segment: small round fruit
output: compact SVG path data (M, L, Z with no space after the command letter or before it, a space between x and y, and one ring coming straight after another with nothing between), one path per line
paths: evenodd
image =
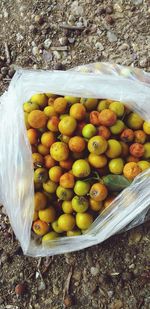
M71 136L75 130L77 125L76 119L75 119L71 116L67 116L60 121L58 126L60 133L68 136Z
M106 140L101 136L100 136L96 135L98 136L94 136L89 140L88 144L88 148L89 152L90 152L97 155L103 154L106 150L108 145Z
M84 150L86 145L85 141L82 137L78 136L73 136L75 137L71 137L69 141L69 149L73 152L79 152L79 153L83 151Z
M81 231L79 230L73 230L71 231L67 231L67 237L77 236L81 235Z
M44 112L47 117L57 116L57 114L53 106L47 106L44 108Z
M45 222L50 223L54 222L54 221L56 217L56 212L54 207L51 206L47 208L42 210L39 210L39 214L38 212L39 218L40 220Z
M48 120L47 125L48 130L50 130L52 132L58 132L59 131L58 126L58 125L60 121L58 117L57 116L53 116Z
M106 207L110 206L110 204L114 201L115 197L113 196L109 196L109 198L108 196L104 202L104 208L108 208Z
M88 162L89 160L90 165L96 168L101 168L107 165L107 157L104 155L97 155L93 153L90 153L88 157Z
M47 233L49 229L49 225L45 222L42 221L38 219L39 220L34 221L32 226L33 230L37 235L42 236Z
M122 159L120 158L116 158L111 160L110 159L109 165L109 169L112 174L118 174L116 175L122 174L123 169L124 165L124 163Z
M87 111L89 111L93 110L97 107L98 101L97 99L93 98L81 98L80 102L84 105Z
M117 120L115 124L114 125L110 127L110 130L112 134L119 134L123 131L124 127L125 126L123 121L121 120Z
M70 116L71 116L75 119L79 121L84 119L86 115L86 110L84 106L80 103L76 103L72 105L70 109Z
M90 213L84 212L86 213L77 213L76 216L76 224L79 229L84 230L88 229L91 225L93 222L93 217Z
M150 135L150 122L146 121L144 121L143 125L143 129L146 134Z
M126 143L121 141L120 143L122 148L122 151L121 156L126 158L128 156L129 152L129 147Z
M73 164L73 161L70 157L69 159L60 161L59 163L62 168L68 170L70 170L71 169Z
M62 114L65 112L67 106L67 102L65 98L61 97L59 97L55 99L54 102L54 108L57 113Z
M47 199L44 193L40 192L36 192L34 195L34 210L37 211L38 211L45 208L47 203Z
M67 189L60 186L58 186L56 192L57 197L61 200L68 201L70 201L71 200L73 195L73 191L71 189Z
M103 184L99 183L96 183L92 185L90 192L90 197L96 201L102 201L107 197L108 193L107 187Z
M88 208L89 207L89 203L87 199L88 198L86 198L83 196L74 196L72 200L72 207L75 212L79 212L81 213L85 212Z
M51 146L55 141L55 136L53 132L47 132L43 133L41 137L41 141L42 145L43 145L48 148L52 147Z
M38 211L34 211L33 217L33 221L36 221L38 218Z
M48 177L48 173L46 169L44 168L37 168L34 172L34 182L37 183L43 183L47 181Z
M44 164L47 169L49 169L55 166L56 162L51 156L50 154L49 154L45 156L44 159Z
M48 102L48 106L53 106L54 104L54 102L55 98L53 97L49 97Z
M58 219L58 226L64 231L68 231L72 230L75 226L75 219L73 215L69 214L62 214Z
M94 199L90 198L89 202L90 206L89 204L90 209L94 211L98 211L102 209L103 205L103 202L101 201L95 201Z
M69 149L66 143L62 142L56 142L54 143L53 143L50 149L50 153L53 159L57 161L67 160L66 159L68 158L69 154Z
M98 129L98 133L97 131L98 135L99 135L106 139L107 140L110 138L111 134L110 129L105 126L99 126Z
M47 102L48 100L45 94L36 94L32 96L30 100L32 103L36 103L41 107L43 107L47 105Z
M54 167L50 168L49 173L49 177L53 182L58 183L62 174L63 174L62 168L59 166L52 166Z
M90 173L91 171L89 163L86 160L80 159L78 160L77 160L73 163L72 170L74 176L78 178L87 177Z
M36 168L41 167L44 165L44 159L42 155L38 153L33 153L32 156L32 158L34 169L38 169Z
M39 144L37 148L38 148L38 152L43 155L44 155L44 156L49 154L49 148L43 145L44 144Z
M84 138L89 139L95 135L96 135L96 131L97 131L95 126L92 124L87 124L83 127L82 132L82 134Z
M72 201L63 201L62 205L62 209L64 213L70 214L73 213L74 209L73 211L72 205Z
M92 111L90 114L90 123L96 126L99 126L100 122L99 121L99 112L97 111Z
M24 112L24 118L25 126L27 130L30 129L30 125L28 121L28 115L30 115L26 112Z
M127 128L123 130L123 133L122 131L120 138L121 136L121 140L128 143L128 142L132 142L134 138L134 131L128 128Z
M74 186L74 190L75 194L79 196L83 196L87 194L89 192L90 188L90 184L88 182L81 180L77 180Z
M111 110L109 109L105 109L101 111L99 115L99 119L100 125L107 126L105 127L109 127L115 124L116 122L117 118L116 114Z
M53 99L58 95L48 92L50 93L45 93L48 98L53 98Z
M25 102L23 105L23 108L25 112L29 113L34 110L38 110L39 109L39 105L36 103L29 102Z
M68 173L64 173L60 178L60 182L59 180L60 186L62 186L64 188L69 188L67 189L71 188L70 189L74 187L74 183L75 183L74 177L71 173L67 172Z
M141 129L144 121L137 113L132 112L132 113L129 114L127 120L127 124L129 127L130 128L135 130L140 129Z
M138 165L141 169L143 171L149 168L150 168L150 162L146 161L142 160L144 161L140 161L137 163Z
M110 104L109 100L102 100L98 103L97 110L100 112L105 109L108 109Z
M133 180L137 175L141 173L142 169L140 168L136 162L128 162L130 163L126 163L124 167L123 172L124 176L129 180Z
M59 237L58 233L54 232L56 231L52 231L46 234L42 237L42 245L46 245L47 242L57 239Z
M112 159L117 157L120 156L120 155L122 151L122 147L119 141L118 141L114 139L109 139L108 142L108 148L106 152L107 157Z
M43 187L44 191L45 191L49 193L55 193L57 188L57 184L54 182L50 180L46 181L48 182L43 183Z
M52 229L55 231L53 232L59 233L63 233L63 231L58 225L58 220L57 220L53 222L52 221L51 227L52 225Z
M71 105L79 102L81 100L77 97L69 96L65 96L64 98L67 102L68 103Z
M86 122L85 121L81 121L77 123L76 134L78 136L82 136L82 131L84 127L86 124Z
M135 135L134 142L137 143L144 144L146 140L146 135L144 131L140 130L136 130L135 132L134 130L134 137Z
M150 142L148 142L144 144L144 156L142 156L146 159L150 159Z
M139 158L135 157L131 155L128 156L126 161L129 162L139 162Z
M70 137L66 135L62 134L60 137L60 139L61 141L66 143L67 145L69 143Z
M129 150L130 148L130 154L135 157L139 158L143 156L144 154L145 149L144 151L144 145L143 145L139 143L134 143L130 146Z
M122 117L124 113L124 107L123 103L116 101L112 102L109 106L109 109L113 111L114 113L115 111L115 113L118 117Z
M46 126L47 118L43 111L37 110L33 110L33 111L29 113L28 120L29 123L31 127L36 128L42 128Z

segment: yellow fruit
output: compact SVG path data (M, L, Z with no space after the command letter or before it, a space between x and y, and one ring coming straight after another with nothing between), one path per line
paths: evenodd
M64 188L60 186L58 186L56 192L57 197L61 200L68 201L70 201L71 200L73 195L73 191L70 189Z
M57 239L59 236L56 232L52 231L46 234L42 237L42 244L44 245L48 242L52 240Z
M103 154L106 150L108 145L106 140L101 136L95 136L91 138L90 139L88 143L88 148L89 152L94 153L92 154L98 155Z
M110 108L114 113L115 111L115 114L119 117L123 116L124 112L124 107L123 103L116 101L112 102L109 106L109 110Z
M79 229L83 230L88 229L93 222L93 216L91 214L84 212L86 213L77 213L76 216L76 224Z
M150 168L150 163L147 161L143 161L145 160L137 162L137 164L141 169L143 171L149 168Z
M62 142L57 142L53 143L50 149L50 153L53 159L57 161L62 161L67 159L69 155L69 149L66 143Z
M122 158L116 158L111 160L110 160L109 164L109 168L110 172L117 175L122 174L124 165L124 160L123 162Z
M70 136L72 135L76 128L77 124L76 120L71 116L66 116L62 119L60 120L62 121L60 121L58 126L60 133L65 135Z
M28 118L28 122L31 127L39 129L44 127L46 126L47 118L47 117L43 111L38 110L34 110L30 112Z
M38 218L38 211L34 211L33 217L33 221L36 221Z
M55 221L56 216L56 212L54 207L51 206L47 208L42 210L39 210L39 214L38 212L39 218L40 220L45 222L48 223L53 223L51 222Z
M91 210L96 211L98 211L102 209L103 205L102 201L95 201L94 199L90 198L89 202L90 206L89 206Z
M28 121L28 115L30 115L26 112L24 112L24 118L26 129L30 129L30 125Z
M65 98L61 97L59 97L55 99L54 102L54 108L57 113L62 114L65 112L67 106L67 102Z
M79 230L73 230L71 231L67 231L67 237L77 236L81 235L81 231Z
M90 153L88 157L88 160L90 164L91 165L96 168L100 168L106 166L107 164L107 157L104 155L97 155L93 153Z
M129 114L127 120L127 124L129 127L130 128L136 130L141 128L143 124L144 120L143 122L143 119L136 113L133 112Z
M47 100L48 102L46 95L44 94L36 94L32 96L30 100L32 103L36 103L41 107L43 107L47 105Z
M39 105L36 103L29 102L25 102L23 105L23 108L25 112L29 113L34 110L38 110L39 109Z
M91 171L89 163L86 160L80 159L78 160L77 160L73 163L72 170L74 176L79 178L86 177L90 174Z
M150 122L145 121L143 124L143 129L146 134L150 135Z
M63 233L63 231L58 225L58 220L57 220L53 222L52 223L51 225L53 230L57 233Z
M108 142L108 148L106 152L106 154L108 158L112 158L112 159L117 157L120 156L120 155L122 151L122 147L120 143L121 142L116 141L118 140L113 139L109 139Z
M96 109L98 102L98 100L94 98L81 98L80 102L84 105L87 111L90 111Z
M43 187L44 191L45 191L49 193L55 193L57 188L57 184L54 182L50 180L46 181L48 182L43 183Z
M58 219L58 226L64 231L68 231L72 230L75 226L75 219L73 215L69 214L65 214L61 215Z
M49 229L49 225L45 222L42 221L38 219L39 220L37 220L33 222L33 227L32 225L33 230L37 235L42 236L47 233Z
M47 117L57 116L57 114L53 106L47 106L44 108L44 112Z
M74 209L73 211L72 204L72 202L70 201L63 201L62 205L62 209L64 213L69 214L73 213Z
M49 172L49 176L52 181L58 183L62 174L63 174L63 171L61 167L59 166L52 166L54 167L50 168Z
M144 158L146 159L150 159L150 142L148 142L144 144Z
M64 98L67 102L68 103L71 105L79 102L81 100L79 98L70 96L65 96Z

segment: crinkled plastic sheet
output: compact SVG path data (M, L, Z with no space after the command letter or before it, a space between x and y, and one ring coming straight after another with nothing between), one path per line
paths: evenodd
M70 95L78 97L83 97L106 98L122 101L132 109L138 112L145 120L150 120L150 74L146 73L142 70L104 63L96 63L85 66L82 66L65 72L61 71L44 71L18 70L12 80L8 90L0 99L1 104L0 109L1 114L0 131L0 202L5 206L13 229L22 247L25 254L32 256L43 256L52 255L79 250L99 243L125 228L130 228L135 225L142 223L149 208L150 200L149 187L150 189L150 170L145 171L137 177L129 187L122 191L112 204L95 220L90 228L84 235L72 237L64 237L49 242L46 247L39 244L38 239L31 238L31 229L34 204L33 170L31 150L28 140L25 127L22 104L27 100L35 93L50 92L62 95Z

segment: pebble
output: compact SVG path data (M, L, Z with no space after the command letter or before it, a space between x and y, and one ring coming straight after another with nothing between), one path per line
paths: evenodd
M144 58L140 60L139 63L140 67L143 68L147 67L147 58Z
M107 37L110 43L111 42L112 43L117 41L117 36L114 34L115 33L111 31L107 31Z
M117 12L121 12L119 13L123 12L123 6L122 8L121 4L117 3L114 4L114 10Z
M54 295L59 295L59 291L58 287L54 285L53 287L53 291Z
M65 37L60 37L59 40L61 46L67 45L68 41L68 38L64 36Z
M4 78L6 76L8 72L8 68L6 67L2 67L1 69L1 73L3 76Z
M97 50L98 49L101 51L105 50L104 49L104 47L101 42L96 42L95 46Z
M73 304L73 300L71 296L69 295L67 295L64 299L64 304L65 308L71 307Z
M3 11L4 17L4 18L8 18L9 15L7 11L5 10Z
M135 5L139 5L143 3L143 0L132 0L132 3Z
M142 232L139 230L134 230L134 229L130 231L129 238L129 242L128 240L130 246L131 245L132 245L137 243L141 241L142 237Z
M72 14L79 16L83 15L83 13L84 11L82 6L78 5L78 1L73 1L73 3L71 5L71 10Z
M9 257L8 254L4 253L3 253L0 259L0 263L4 264L8 261Z
M17 42L21 42L24 38L19 32L16 34L16 38Z
M91 267L90 271L93 276L97 276L99 273L99 268L97 267Z
M62 59L61 58L61 56L60 52L56 51L53 51L54 58L58 60Z
M68 38L68 42L71 44L73 44L75 42L75 38L70 38L72 37Z
M75 22L76 19L74 15L69 15L68 21L69 23L74 22Z
M52 42L49 38L45 40L44 43L44 47L45 49L49 49L49 48L51 45Z
M76 281L80 281L81 279L81 272L79 271L74 271L72 278L76 280Z
M106 15L105 19L107 23L111 25L114 24L114 18L113 20L112 16L108 15Z
M47 63L52 61L52 57L53 59L52 53L45 50L43 50L43 57L44 59Z
M20 296L24 294L26 292L27 288L25 283L20 283L16 285L15 290L16 295Z
M44 281L43 280L41 281L40 282L38 286L38 290L41 291L45 290L46 289L46 285Z
M37 14L34 18L35 23L37 23L41 25L44 23L44 19L43 16L38 15Z
M118 49L121 50L127 50L129 47L130 46L126 43L122 43L124 44L120 45Z
M32 49L32 54L35 56L39 54L39 51L37 46L34 46Z
M106 8L106 13L108 14L112 14L113 12L113 6L109 6L107 7Z

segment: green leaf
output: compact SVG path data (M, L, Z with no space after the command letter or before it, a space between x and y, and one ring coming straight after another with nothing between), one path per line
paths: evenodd
M110 191L119 192L126 188L127 187L132 183L123 176L121 175L114 175L110 174L106 176L105 176L102 178L104 183L108 188Z

